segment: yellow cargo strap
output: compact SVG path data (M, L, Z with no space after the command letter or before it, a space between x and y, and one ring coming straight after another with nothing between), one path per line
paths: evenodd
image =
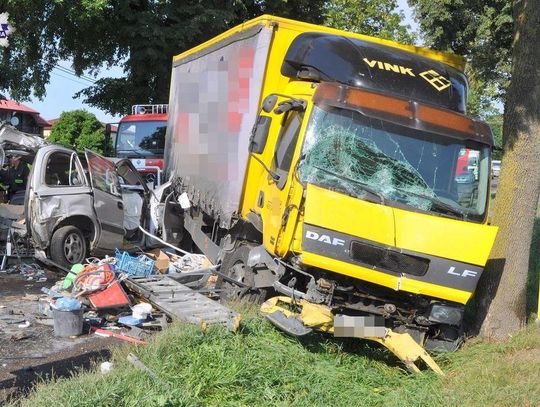
M277 296L269 299L262 304L261 309L262 314L269 315L280 311L287 318L295 318L303 323L307 327L320 331L330 333L334 333L334 316L329 308L323 305L311 303L303 299L294 299L284 296ZM371 340L382 344L401 360L411 371L416 373L421 371L414 363L420 358L435 372L440 375L444 375L442 370L422 346L417 343L408 333L399 333L395 332L390 329L386 329L384 337L362 337L361 339Z

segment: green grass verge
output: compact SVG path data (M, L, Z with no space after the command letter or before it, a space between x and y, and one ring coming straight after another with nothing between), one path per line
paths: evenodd
M158 335L145 347L129 346L115 349L113 355L114 370L104 376L96 371L76 374L72 379L60 379L42 383L26 398L14 403L25 406L210 406L407 406L540 406L540 328L531 325L504 344L483 343L473 340L457 353L438 356L437 360L447 375L441 379L428 370L418 375L409 374L395 358L384 349L363 341L338 341L326 336L317 335L303 342L286 336L275 329L252 310L246 310L241 331L234 335L216 326L205 333L196 327L178 324ZM540 217L536 221L531 251L528 287L528 310L536 313L540 267ZM158 376L157 380L133 367L125 358L132 351Z
M72 379L60 379L42 383L26 398L18 401L23 406L215 406L422 406L487 405L510 406L540 405L540 329L532 325L505 344L468 343L460 352L437 357L447 376L441 379L429 370L415 376L403 370L401 365L387 350L363 341L337 341L330 337L317 335L306 341L285 336L254 312L247 310L240 332L233 334L216 326L203 333L198 327L177 324L157 335L144 347L125 346L114 350L113 359L114 369L104 376L97 370L76 374ZM135 353L145 365L155 372L157 379L129 364L125 358L129 352Z

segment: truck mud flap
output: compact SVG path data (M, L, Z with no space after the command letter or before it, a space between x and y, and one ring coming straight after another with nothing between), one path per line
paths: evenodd
M334 316L329 308L325 306L311 303L303 299L294 299L284 296L277 296L269 299L262 304L261 311L267 319L279 328L290 334L298 336L304 335L314 330L335 334L334 329ZM398 333L386 328L380 336L364 336L357 334L352 334L348 336L374 341L383 345L402 361L410 371L417 373L421 371L415 363L420 359L437 374L444 375L442 370L424 348L420 345L407 333ZM305 329L299 328L298 323L302 324Z
M310 328L307 328L297 317L293 316L287 316L280 309L269 314L264 315L270 322L281 330L291 335L296 336L304 336L314 331Z

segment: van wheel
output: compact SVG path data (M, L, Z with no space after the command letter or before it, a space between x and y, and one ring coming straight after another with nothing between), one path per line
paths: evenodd
M53 233L50 246L50 254L53 261L67 268L71 268L72 265L84 262L84 261L87 256L87 242L82 232L78 227L71 225L67 226L64 226L58 229Z
M266 290L263 290L254 288L254 272L247 264L248 256L252 246L244 243L236 244L236 246L234 250L225 254L219 271L230 278L247 286L246 288L241 288L240 286L225 280L220 275L216 283L216 288L224 290L220 292L220 299L227 301L242 301L259 304L264 301L266 294Z

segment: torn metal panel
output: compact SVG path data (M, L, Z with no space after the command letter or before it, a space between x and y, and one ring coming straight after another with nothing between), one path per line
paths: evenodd
M20 131L5 122L0 122L0 143L5 149L12 148L16 149L21 148L34 152L46 144L45 140L43 138L27 134Z
M219 303L166 276L150 276L148 277L131 277L125 280L125 284L132 290L145 298L154 306L167 314L171 318L190 323L200 325L205 329L207 325L214 324L225 325L231 331L237 331L240 321L241 315Z

